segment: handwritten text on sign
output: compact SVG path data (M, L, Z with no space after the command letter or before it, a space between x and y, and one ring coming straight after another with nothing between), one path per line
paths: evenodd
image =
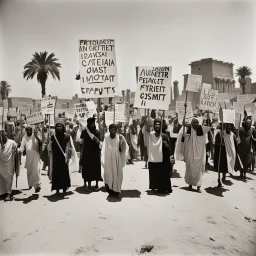
M213 111L213 112L217 110L218 92L218 90L208 89L207 90L206 88L201 91L200 100L200 109L205 110Z
M92 87L94 88L86 88L83 90L82 91L82 97L87 98L102 98L115 97L116 93L116 91L115 87L108 87L100 88L96 88Z
M56 102L57 97L46 97L41 99L41 110L44 115L46 114L50 115L54 115L55 108Z
M176 111L178 114L178 121L181 125L182 123L184 118L185 112L185 108L184 106L185 102L183 101L176 101ZM185 121L187 122L191 122L194 116L193 114L191 102L187 102L186 117Z
M40 112L36 112L31 114L29 114L26 116L27 120L27 124L30 125L38 124L44 122L44 117L41 111Z
M117 74L116 60L115 51L115 40L105 39L107 40L79 40L79 50L80 72L80 81L82 93L84 94L86 88L91 88L96 87L100 88L107 87L118 87Z
M186 91L197 92L199 92L201 89L202 76L200 75L195 75L192 74L188 75L188 76L186 88Z
M115 104L115 122L119 122L124 123L128 121L128 118L126 114L126 104Z
M171 67L138 67L138 79L135 97L135 102L134 106L138 108L150 109L169 110L170 98L171 74L172 69Z
M114 112L112 111L107 111L103 112L105 113L105 123L108 128L109 126L110 125L114 123Z

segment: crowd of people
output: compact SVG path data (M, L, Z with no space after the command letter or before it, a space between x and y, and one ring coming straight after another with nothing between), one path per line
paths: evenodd
M144 116L139 119L134 119L130 125L121 123L111 124L108 128L103 122L97 127L95 116L88 118L85 128L76 118L72 119L65 118L65 114L59 116L55 123L55 127L50 127L45 123L33 126L27 125L25 121L12 121L9 115L0 134L0 194L6 202L12 200L12 193L13 179L19 177L22 155L25 157L25 168L27 172L28 189L35 188L35 193L39 193L41 189L41 170L47 170L52 189L59 196L61 189L64 195L71 186L71 169L80 173L84 181L84 189L88 191L99 188L99 182L104 182L106 189L110 196L121 198L121 191L123 179L123 169L126 164L134 164L134 160L140 160L145 162L145 168L149 168L149 188L152 193L172 193L172 186L171 182L173 165L174 161L184 161L186 167L185 180L191 191L195 185L200 194L204 174L209 164L209 160L213 161L214 169L222 173L222 182L226 180L227 173L233 176L235 171L240 171L240 179L245 179L248 169L254 170L254 156L256 141L256 131L252 123L251 118L245 115L241 127L237 128L232 124L226 123L222 124L216 119L212 119L206 114L206 118L200 119L201 113L196 114L190 123L184 122L180 125L178 115L166 118L158 118L156 111L152 110L149 116ZM92 182L96 183L92 189Z

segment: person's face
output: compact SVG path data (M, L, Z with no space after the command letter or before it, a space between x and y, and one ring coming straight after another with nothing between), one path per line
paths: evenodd
M32 129L30 128L28 128L26 132L27 132L27 135L28 137L32 136Z
M117 129L115 128L111 128L109 132L110 132L110 136L113 140L115 138L117 131Z
M154 128L155 132L160 132L161 127L161 123L160 122L156 122L154 125Z
M4 132L0 134L2 135L1 136L3 143L6 143L7 139L8 138L6 133Z
M245 127L248 131L251 127L251 122L250 121L246 121L245 123Z
M230 124L226 124L226 132L229 133L231 133L229 132L233 129L232 128Z
M57 124L56 127L56 131L58 132L62 132L63 130L63 125L61 124Z
M199 125L198 120L195 119L192 124L192 127L195 129L197 129Z
M89 124L90 128L95 128L96 127L94 122Z

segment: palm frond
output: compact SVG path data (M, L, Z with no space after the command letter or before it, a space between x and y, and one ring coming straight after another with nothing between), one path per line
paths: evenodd
M242 66L236 69L236 73L235 75L241 78L243 78L250 77L252 74L252 72L250 68L246 66Z

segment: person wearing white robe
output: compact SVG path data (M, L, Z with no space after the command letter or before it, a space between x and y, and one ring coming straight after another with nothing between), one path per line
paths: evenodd
M4 201L10 201L11 199L12 186L14 173L15 171L15 150L17 149L17 145L15 141L8 139L7 134L5 131L1 131L0 137L1 136L0 157L0 195L5 195Z
M104 169L104 181L107 188L109 194L115 194L119 199L121 196L121 189L123 178L123 167L125 166L128 153L129 147L123 135L117 135L117 125L113 124L109 126L109 133L106 134L103 142L101 160L102 166Z
M206 152L207 134L212 127L200 126L198 120L194 118L191 123L191 125L184 123L183 125L187 126L188 128L186 131L184 145L184 160L186 164L185 182L189 185L189 189L192 190L192 186L197 186L197 191L201 194L202 178L203 174L205 170L206 158Z
M23 137L19 151L22 152L26 149L26 158L25 167L27 170L27 175L28 183L30 190L33 186L34 187L36 193L40 192L41 188L40 169L40 159L39 148L42 144L42 142L37 135L37 131L35 130L33 136L32 133L32 127L27 126L26 130L27 134Z

